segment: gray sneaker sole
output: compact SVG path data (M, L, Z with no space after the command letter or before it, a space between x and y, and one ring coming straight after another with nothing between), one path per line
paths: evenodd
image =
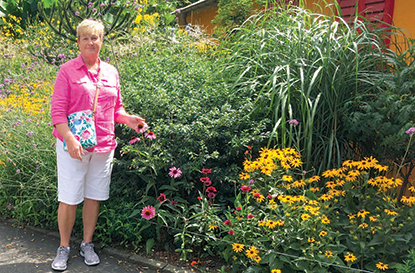
M88 263L84 258L84 263L88 265L89 266L97 265L101 262L100 261L93 263ZM84 253L83 251L80 251L80 255L85 258Z

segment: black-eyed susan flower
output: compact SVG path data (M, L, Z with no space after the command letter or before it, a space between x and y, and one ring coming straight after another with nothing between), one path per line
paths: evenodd
M250 175L248 173L242 172L243 173L239 174L239 178L242 180L246 180L250 178Z
M387 270L388 268L388 264L385 264L381 262L380 262L376 264L376 267L381 270Z
M327 251L329 250L325 251L325 254L324 255L328 258L332 257L333 255L332 251Z
M361 210L357 213L358 218L359 217L363 217L362 218L367 216L367 215L371 213L369 211Z
M302 213L301 218L303 221L309 220L310 216L309 214L303 214Z
M259 263L261 261L261 257L259 255L255 255L257 256L253 257L253 260L257 263Z
M267 220L265 224L265 227L266 225L269 229L273 229L277 226L277 222L272 220Z
M319 236L323 237L327 235L327 232L325 231L321 231L319 234Z
M348 262L353 262L357 260L356 256L353 254L349 252L347 252L347 253L344 257L345 261Z
M334 196L327 194L323 194L323 195L319 197L319 199L324 201L328 201L334 198L332 197Z
M281 273L283 272L279 269L273 269L272 268L271 273Z
M244 246L243 244L233 243L232 245L232 249L236 252L238 253L242 251L243 251L244 247Z
M255 246L251 246L250 248L246 250L246 256L249 258L253 259L254 257L258 255L259 251Z

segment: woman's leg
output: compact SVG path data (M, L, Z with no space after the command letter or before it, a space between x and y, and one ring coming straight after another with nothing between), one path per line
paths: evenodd
M84 199L83 212L83 242L87 243L88 242L92 242L93 236L95 229L99 213L100 202L96 200L86 198Z
M75 221L77 205L69 205L62 202L59 203L58 214L58 222L60 237L60 246L70 247L70 238L73 226Z

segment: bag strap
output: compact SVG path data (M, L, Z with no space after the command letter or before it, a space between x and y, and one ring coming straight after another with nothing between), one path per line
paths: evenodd
M100 68L100 72L99 72L97 85L95 98L94 103L92 117L92 119L94 119L98 97L99 91L101 87L101 70Z

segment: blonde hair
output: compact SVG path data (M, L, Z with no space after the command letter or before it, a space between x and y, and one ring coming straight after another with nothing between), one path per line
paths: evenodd
M94 34L98 35L103 41L104 31L104 26L102 22L89 19L84 19L77 27L76 31L77 39L79 40L82 34Z

